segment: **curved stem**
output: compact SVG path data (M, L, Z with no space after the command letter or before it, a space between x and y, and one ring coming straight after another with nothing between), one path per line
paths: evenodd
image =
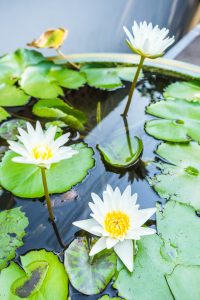
M132 98L137 82L140 72L142 68L145 57L143 56L141 56L139 64L137 68L137 70L134 78L130 89L127 103L124 111L122 115L126 117L128 114L129 109L131 102Z
M49 216L51 222L54 222L55 217L54 216L51 204L51 202L49 194L47 182L46 177L46 169L43 167L41 167L42 180L44 189L45 197L47 205Z
M68 58L64 53L63 54L61 50L57 49L56 48L56 52L62 57L66 60L67 60L67 61L71 66L77 70L80 70L79 66L76 64L68 60Z

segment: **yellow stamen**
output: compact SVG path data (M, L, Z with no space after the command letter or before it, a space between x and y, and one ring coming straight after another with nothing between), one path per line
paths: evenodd
M52 151L48 145L39 145L35 146L32 150L33 155L36 160L40 159L45 160L46 160L50 159L53 155Z
M126 234L130 227L130 220L129 216L125 213L121 211L113 211L107 213L104 222L104 227L105 229L109 234L112 238L122 238Z

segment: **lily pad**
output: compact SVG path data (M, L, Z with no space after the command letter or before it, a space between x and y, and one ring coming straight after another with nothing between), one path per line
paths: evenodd
M0 106L8 107L17 106L22 106L28 103L30 97L23 92L22 90L17 87L13 85L9 85L5 83L1 83L0 86Z
M83 180L87 174L90 168L94 167L93 150L83 143L80 143L72 145L73 149L77 150L79 153L73 156L69 159L63 160L58 163L52 164L51 168L46 171L48 187L50 193L61 193L66 191L70 189L75 185ZM13 162L12 159L17 154L9 150L2 159L2 163L0 167L0 182L2 186L6 189L10 191L15 195L20 197L29 198L33 198L40 197L44 196L44 192L42 182L41 172L40 168L34 165L29 165L18 163Z
M21 247L23 245L23 241L22 240L25 234L25 229L28 225L28 220L24 213L25 212L22 212L20 208L16 208L8 210L1 212L0 213L0 238L1 242L0 253L0 270L5 267L7 262L13 258L15 257L15 253L17 248Z
M63 91L62 89L58 84L55 79L50 76L48 76L51 68L55 66L52 62L43 62L36 65L27 67L23 73L21 77L20 83L21 87L27 94L37 98L45 99L54 98L60 95L63 95Z
M66 103L62 100L57 98L53 99L40 100L33 106L33 108L32 112L37 116L45 118L55 119L60 120L64 122L71 127L79 130L83 130L84 128L84 124L86 123L87 119L84 113L74 108Z
M13 141L17 140L18 129L19 127L25 129L26 129L26 121L22 119L14 119L7 121L0 125L0 137L6 140L13 140Z
M141 239L138 243L138 252L135 258L135 264L134 271L131 273L124 268L120 271L116 281L114 282L114 286L118 291L119 296L123 297L127 300L139 299L146 300L154 299L157 300L170 300L174 299L171 293L167 283L164 276L167 273L171 273L174 267L174 263L170 256L171 249L168 249L168 257L161 256L162 252L163 242L161 238L156 235L151 236L146 236Z
M5 120L9 117L10 117L10 114L2 107L0 107L0 122L1 122Z
M162 143L158 148L156 152L162 158L168 161L171 164L163 163L157 164L158 168L161 170L161 174L156 174L153 178L149 179L150 184L151 184L156 192L163 198L170 200L175 200L179 202L188 204L192 205L196 209L200 209L200 163L199 157L200 153L200 147L196 142L191 142L188 144L178 144Z
M124 300L122 298L116 297L109 297L108 295L104 295L101 297L97 299L100 300Z
M50 70L49 77L52 77L52 79L56 80L60 86L71 89L77 89L84 85L86 83L86 79L83 73L82 73L78 71L71 70L66 68L56 67L57 68L53 68Z
M193 265L200 265L200 254L199 250L200 244L200 218L196 215L195 210L193 207L179 203L175 201L170 201L166 203L163 209L158 204L157 215L157 227L158 231L165 243L169 243L173 246L177 253L176 264ZM171 273L170 271L166 273Z
M200 266L191 266L177 265L171 274L165 276L170 287L170 289L174 297L174 299L179 300L186 300L190 299L195 300L199 300L200 290L199 280L200 276Z
M164 97L168 99L184 99L190 101L200 101L200 82L194 81L191 81L187 82L178 82L171 84L166 88L164 93Z
M86 237L81 237L76 239L71 243L69 247L65 252L65 259L64 264L69 277L71 283L78 291L88 295L98 294L100 292L105 288L111 279L115 272L116 264L116 257L115 253L111 250L105 250L93 257L93 261L90 261L91 257L89 255L90 248ZM92 239L91 243L93 244L97 239Z
M109 143L105 143L104 145L98 145L98 148L103 158L109 165L119 168L126 168L132 166L138 159L141 154L143 149L143 145L142 141L138 137L134 137L129 140L129 142L126 140L125 142L126 136L120 136L114 140L109 141Z
M191 139L200 142L200 104L196 102L190 102L183 100L169 100L167 101L160 101L151 105L147 107L146 112L155 116L162 118L163 119L151 120L146 122L145 127L146 132L153 137L167 141L176 142L185 142L191 140Z
M136 68L132 67L114 67L116 68L110 67L112 68L106 67L96 67L96 68L89 65L86 65L81 68L81 72L85 74L88 84L93 87L103 89L113 90L119 88L123 86L121 79L127 81L132 81L134 77L136 70Z
M23 269L20 268L19 265L13 262L5 269L1 271L0 278L0 299L9 300L28 299L37 300L41 300L45 299L52 300L57 299L62 300L66 300L68 295L68 279L64 267L56 255L50 252L43 250L37 251L32 251L21 257L21 262Z

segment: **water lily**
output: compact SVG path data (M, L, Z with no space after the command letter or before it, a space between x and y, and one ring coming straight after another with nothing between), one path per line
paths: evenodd
M21 128L18 128L19 135L17 136L20 142L8 141L9 148L13 151L19 155L15 156L12 160L17 163L28 164L32 164L40 167L41 171L42 179L46 201L50 219L53 223L55 218L53 212L50 199L46 175L46 169L49 169L53 163L58 163L59 161L71 158L74 155L78 153L69 146L63 146L69 139L69 133L65 134L61 136L55 140L55 136L57 127L53 126L49 127L46 132L43 131L41 125L39 121L36 122L36 128L34 129L31 124L27 121L27 132Z
M157 24L154 28L152 23L147 24L145 20L138 25L135 21L132 30L132 34L124 25L124 30L127 36L126 40L131 50L135 53L140 54L140 61L134 78L131 86L127 103L124 111L122 116L127 116L128 112L139 75L143 65L145 58L155 59L163 55L165 51L169 46L173 44L175 40L174 37L168 37L169 30L165 28L160 29Z
M93 256L104 249L109 249L113 248L116 253L131 273L133 270L133 262L134 250L133 241L137 241L144 235L155 234L155 229L142 226L156 211L156 208L140 209L138 204L136 204L137 198L137 194L131 194L131 185L128 186L122 194L117 186L115 190L108 184L106 189L103 193L103 201L98 195L94 193L91 194L94 203L90 202L89 205L92 211L90 219L75 222L72 224L95 235L100 237L99 239L92 248L89 255Z
M21 128L18 128L19 133L18 137L19 141L20 142L8 141L10 149L20 155L13 158L13 162L28 164L34 164L48 169L52 164L71 157L78 152L74 150L69 146L62 146L68 142L70 133L66 133L55 140L57 126L50 126L46 132L43 132L41 125L38 120L36 124L36 129L33 128L31 124L27 121L27 132Z

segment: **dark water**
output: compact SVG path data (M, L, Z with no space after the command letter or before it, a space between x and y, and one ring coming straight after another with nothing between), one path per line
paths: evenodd
M123 120L120 115L125 107L130 84L125 84L124 88L110 92L97 90L87 87L82 88L78 91L66 91L66 100L70 102L76 107L84 111L87 115L89 119L86 130L82 136L72 131L72 136L75 142L83 139L88 145L94 149L95 155L95 166L81 184L79 184L73 188L72 192L65 194L52 196L53 207L56 218L57 228L64 244L66 245L72 241L78 228L72 226L72 222L76 220L88 218L90 213L88 203L91 199L90 192L95 192L101 196L103 191L108 183L114 188L118 185L122 192L129 183L132 187L132 192L138 193L138 202L142 208L154 207L157 201L163 201L151 188L145 178L145 175L152 175L155 171L153 166L145 167L147 161L151 161L155 156L154 152L157 146L160 142L147 135L144 130L144 121L152 117L145 114L145 107L152 101L157 101L162 98L162 93L164 88L173 81L173 78L149 74L145 74L144 78L139 84L134 96L128 118L129 130L132 136L137 135L142 139L144 146L143 154L140 161L134 166L127 170L120 173L111 171L105 166L96 147L97 144L110 140L113 135L121 135L125 134L125 130ZM1 210L19 206L25 211L29 221L29 226L24 241L24 246L17 250L17 261L19 256L30 250L44 248L58 253L62 261L63 248L60 244L53 227L48 221L48 214L43 199L38 200L22 199L14 197L8 192L3 192L1 196L0 207ZM92 296L87 296L81 295L70 286L71 300L94 299L98 299L100 295ZM101 123L97 126L96 117L97 101L101 102L102 119ZM102 294L106 293L114 296L117 293L109 286ZM26 110L16 112L20 115L30 115L28 107Z

